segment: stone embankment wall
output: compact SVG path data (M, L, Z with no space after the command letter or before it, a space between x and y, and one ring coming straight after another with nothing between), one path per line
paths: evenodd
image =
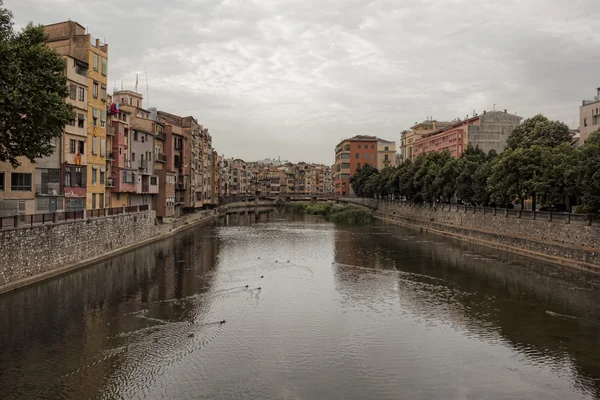
M478 212L469 212L415 207L403 204L391 204L380 202L374 215L379 219L430 230L478 243L553 262L596 272L600 272L600 226L581 223L566 223L562 221L523 219L508 217L502 213L494 214Z
M217 210L206 210L171 219L157 226L154 211L149 211L103 217L45 225L37 225L12 229L0 230L0 293L76 269L154 240L158 240L193 226L213 220L220 215L243 212L261 212L274 208L273 202L242 202L221 207Z
M20 279L47 272L53 269L72 264L145 240L157 235L154 210L136 213L119 215L48 225L44 225L0 231L0 286Z

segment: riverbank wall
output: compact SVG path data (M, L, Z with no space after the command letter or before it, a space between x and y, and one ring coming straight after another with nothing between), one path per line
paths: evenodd
M376 219L386 222L408 226L498 249L596 273L600 273L600 226L581 223L567 223L563 220L511 218L504 212L489 212L485 214L485 210L469 211L447 207L417 207L402 203L374 202L368 199L358 199L350 202L373 208Z
M157 224L154 210L45 225L37 225L12 229L0 230L0 294L79 269L173 235L186 229L213 221L219 217L230 213L265 212L274 208L273 202L244 202L227 205L214 210L202 211L172 219L162 224Z

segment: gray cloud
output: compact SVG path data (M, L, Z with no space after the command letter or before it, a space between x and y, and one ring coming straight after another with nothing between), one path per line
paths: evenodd
M91 34L109 42L109 81L132 89L136 74L148 69L150 105L184 115L194 114L211 132L216 149L225 155L251 159L279 156L286 159L333 163L333 147L341 138L359 134L371 134L398 141L400 131L428 116L446 120L492 108L493 104L524 116L542 113L570 124L577 119L580 100L593 96L595 87L600 85L597 68L600 63L600 37L592 30L600 15L596 0L575 0L568 2L507 0L503 2L487 0L372 0L175 0L140 0L91 2L70 0L5 0L5 6L13 11L19 27L29 21L46 24L72 19L88 27Z

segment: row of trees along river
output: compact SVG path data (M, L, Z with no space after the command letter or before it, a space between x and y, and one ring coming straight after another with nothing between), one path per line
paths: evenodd
M358 196L388 198L405 197L408 202L448 202L457 201L482 206L512 207L514 203L520 203L523 207L526 200L531 200L533 209L539 206L564 205L567 210L578 201L582 202L576 212L585 212L592 218L600 218L600 130L591 134L582 147L575 147L571 144L573 139L567 126L563 122L549 120L541 114L526 120L514 129L507 139L506 149L500 155L492 150L488 154L469 145L458 160L447 151L421 154L413 161L408 160L395 167L386 168L380 171L371 166L362 167L350 180L353 190Z

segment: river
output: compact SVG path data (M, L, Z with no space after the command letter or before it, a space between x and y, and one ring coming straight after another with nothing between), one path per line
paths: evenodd
M212 226L199 227L82 270L0 297L0 398L5 399L331 399L600 399L600 279L594 275L541 263L414 230L382 223L361 227L337 226L317 218L273 213L256 219L250 215L233 216Z

